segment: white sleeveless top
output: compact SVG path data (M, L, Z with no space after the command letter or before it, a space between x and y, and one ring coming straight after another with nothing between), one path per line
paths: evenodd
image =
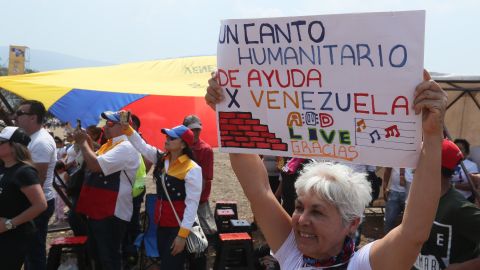
M321 269L323 268L307 267L302 267L303 261L303 255L296 246L295 237L292 229L289 235L285 241L279 249L274 255L280 265L280 269L293 270ZM369 258L370 249L373 243L371 242L366 245L359 250L355 252L353 256L350 260L348 265L347 270L371 270Z

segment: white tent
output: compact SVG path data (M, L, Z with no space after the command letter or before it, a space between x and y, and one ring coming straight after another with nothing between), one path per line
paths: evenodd
M469 141L471 145L471 158L480 165L480 76L465 76L445 74L433 73L432 76L435 81L437 81L448 94L448 104L445 122L447 128L450 134L453 139L459 138L463 138Z

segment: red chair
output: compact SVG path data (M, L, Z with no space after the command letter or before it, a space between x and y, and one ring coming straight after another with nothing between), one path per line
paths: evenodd
M230 270L246 270L255 269L254 263L253 244L252 239L248 233L242 232L244 233L223 233L219 234L219 241L216 259L215 262L214 269L217 270L229 269Z
M79 236L77 237L62 237L54 239L50 244L51 246L49 250L47 261L47 270L55 270L59 267L61 260L62 254L69 253L75 253L77 256L77 263L80 270L87 269L88 261L86 246L87 236Z

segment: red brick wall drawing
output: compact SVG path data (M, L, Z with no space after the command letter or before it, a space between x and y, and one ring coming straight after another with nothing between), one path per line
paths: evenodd
M268 149L280 151L288 151L288 144L282 142L281 138L276 138L275 134L270 132L267 125L262 125L259 119L253 119L251 112L219 112L219 117L220 135L222 147L249 148L255 148Z

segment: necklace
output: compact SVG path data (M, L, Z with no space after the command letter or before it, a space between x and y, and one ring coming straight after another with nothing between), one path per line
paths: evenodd
M344 241L342 251L337 255L327 259L321 260L309 257L304 255L303 258L303 269L346 269L347 266L350 259L354 255L355 244L353 239L347 236Z

